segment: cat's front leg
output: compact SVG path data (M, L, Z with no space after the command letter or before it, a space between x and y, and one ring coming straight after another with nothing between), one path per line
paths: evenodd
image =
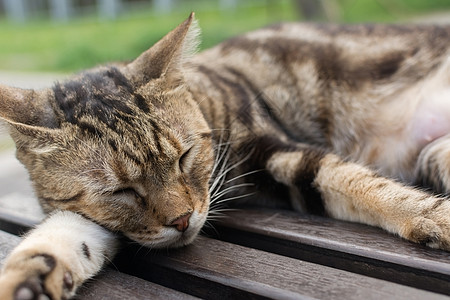
M353 163L343 161L335 155L330 154L320 161L320 167L314 183L321 192L327 212L334 217L346 220L360 222L381 227L408 240L425 245L450 251L450 201L446 198L438 197L380 176L363 166Z
M59 211L51 216L29 233L19 245L13 251L6 260L0 275L0 299L4 300L53 299L68 299L75 295L76 289L85 281L96 274L102 267L106 261L114 256L117 243L117 239L113 233L75 213L64 211Z
M314 207L321 206L326 214L339 219L358 222L381 227L404 238L417 243L426 244L431 247L443 249L450 251L450 201L445 198L439 198L380 176L363 166L351 162L347 162L335 155L303 146L298 151L276 152L267 160L266 168L273 176L277 180L300 192L309 189L315 189L322 196L315 199L297 197L304 203L298 206Z

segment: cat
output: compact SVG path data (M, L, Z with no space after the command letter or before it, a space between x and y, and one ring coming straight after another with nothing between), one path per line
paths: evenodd
M193 241L207 219L208 211L226 202L238 206L252 205L292 209L380 227L407 240L450 251L450 202L447 198L450 186L450 26L414 25L357 25L281 24L268 27L232 39L196 55L199 29L192 13L189 18L133 61L102 66L85 72L45 90L27 90L0 86L0 117L8 126L17 148L17 157L28 169L37 197L49 217L28 234L5 262L0 278L0 299L69 299L84 281L96 274L115 253L119 234L148 247L180 247Z

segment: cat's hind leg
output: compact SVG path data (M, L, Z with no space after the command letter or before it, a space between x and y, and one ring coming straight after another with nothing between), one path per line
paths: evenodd
M266 162L266 168L276 180L298 190L299 194L308 189L315 189L320 196L310 199L301 199L307 207L323 207L324 213L335 218L378 226L411 241L450 251L450 201L444 198L439 198L380 176L371 170L361 165L343 160L337 156L305 145L299 145L297 151L292 148L286 150L272 151Z
M4 300L47 299L68 299L75 295L76 289L85 281L96 274L102 267L106 261L114 256L117 242L115 235L102 227L74 213L66 211L60 211L51 216L25 236L24 240L16 247L6 260L0 275L0 299Z

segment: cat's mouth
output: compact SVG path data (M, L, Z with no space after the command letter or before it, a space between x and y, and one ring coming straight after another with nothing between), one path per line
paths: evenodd
M160 229L156 234L152 235L145 236L139 235L132 233L124 234L130 239L137 242L142 245L151 248L173 248L182 247L187 245L193 242L195 238L198 234L206 221L207 213L201 213L194 211L191 215L188 228L186 230L181 232L172 226L165 226Z

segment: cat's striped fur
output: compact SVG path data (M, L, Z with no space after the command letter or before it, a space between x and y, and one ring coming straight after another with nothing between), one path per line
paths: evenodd
M2 298L24 299L26 294L43 294L55 299L73 296L77 287L101 268L106 258L113 255L114 232L119 232L140 243L152 247L180 246L191 242L205 222L209 207L215 207L228 199L236 205L273 206L317 213L378 226L409 240L450 251L450 203L444 195L438 197L411 186L422 184L438 193L447 194L450 190L450 148L447 135L450 131L450 26L386 25L345 26L301 24L283 24L265 28L231 40L194 56L197 30L192 16L130 64L107 66L88 71L45 91L27 91L6 87L0 87L0 117L8 123L17 146L17 156L29 170L38 197L45 210L55 214L27 237L22 245L12 253L0 276ZM77 236L65 235L66 248L55 250L47 247L40 237L44 234L53 235L50 223L64 230L66 222L83 224ZM84 269L72 266L77 260L83 263ZM102 236L101 240L90 239L92 235Z

